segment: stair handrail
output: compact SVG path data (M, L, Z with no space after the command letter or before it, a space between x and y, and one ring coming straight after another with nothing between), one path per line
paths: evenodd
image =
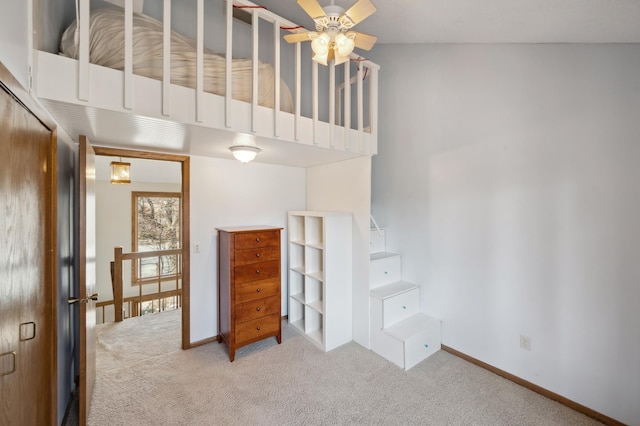
M373 215L370 214L370 219L376 229L378 234L381 236L383 236L383 234L382 230L381 230L373 216Z

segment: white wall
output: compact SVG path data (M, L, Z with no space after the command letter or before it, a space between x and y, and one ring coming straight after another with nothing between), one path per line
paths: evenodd
M640 72L640 45L454 45L450 46L379 46L375 53L386 77L381 79L379 155L373 159L373 215L387 230L389 248L403 254L403 278L422 284L422 309L444 320L442 343L628 424L640 424L640 240ZM519 348L519 334L531 336L531 352Z
M217 335L217 236L216 227L243 225L264 225L279 226L284 228L281 235L282 257L282 314L287 315L287 234L286 223L288 210L305 210L306 178L306 170L301 168L254 163L242 164L238 161L191 156L191 291L190 295L191 311L191 342L195 342ZM201 253L195 253L192 246L196 242L200 243Z
M362 157L354 159L311 168L307 169L307 210L316 211L347 211L353 213L353 273L353 340L369 349L369 228L369 223L371 204L371 157Z
M2 7L2 13L0 13L0 60L4 65L24 88L29 88L28 68L31 51L29 47L29 18L30 14L28 1L4 1Z

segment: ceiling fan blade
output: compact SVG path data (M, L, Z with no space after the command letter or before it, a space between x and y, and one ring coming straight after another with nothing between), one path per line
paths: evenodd
M308 41L310 40L308 32L304 32L300 33L296 33L284 35L284 39L289 43L295 43L299 42Z
M354 37L355 46L359 48L367 51L371 49L377 41L377 37L362 33L358 32L355 32L355 39Z
M342 14L345 15L352 21L354 25L362 21L371 15L376 11L376 8L370 0L359 0L347 10Z
M323 9L320 5L317 0L298 0L297 2L304 11L313 19L320 17L325 16L325 13Z

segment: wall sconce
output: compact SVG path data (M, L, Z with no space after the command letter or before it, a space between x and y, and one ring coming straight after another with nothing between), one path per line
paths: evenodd
M130 163L126 162L118 161L114 161L110 163L111 167L111 178L110 182L113 184L130 184Z
M261 151L258 147L254 146L244 145L234 145L228 148L233 154L236 159L243 163L247 163L255 159L256 155Z

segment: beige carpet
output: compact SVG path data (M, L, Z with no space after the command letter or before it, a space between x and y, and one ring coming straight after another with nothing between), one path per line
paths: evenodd
M370 425L595 425L600 423L445 352L441 351L407 372L355 343L351 343L327 353L321 351L298 332L283 323L283 341L280 345L272 338L238 350L234 363L229 362L225 344L212 343L186 351L180 349L180 311L172 311L97 326L97 378L89 420L90 425L322 425L347 424Z

